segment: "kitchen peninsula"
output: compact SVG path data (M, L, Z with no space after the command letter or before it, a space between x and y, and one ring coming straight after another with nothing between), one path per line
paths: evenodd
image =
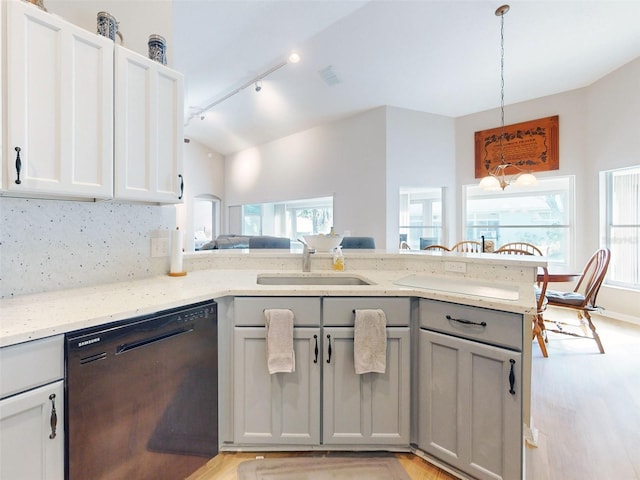
M0 347L128 318L207 299L239 295L275 296L280 295L307 296L400 296L429 298L524 314L535 314L535 299L532 286L536 277L536 267L547 264L543 259L531 257L507 258L503 255L485 254L368 251L347 253L345 273L361 275L372 281L371 285L350 286L340 285L258 285L257 274L268 272L301 272L301 254L264 250L258 253L245 250L220 250L185 254L184 267L189 272L187 276L177 278L165 276L72 289L24 295L0 300L1 323L0 328ZM340 274L331 270L331 254L316 253L312 257L312 273ZM506 300L477 293L479 288L489 286L509 292L517 290L517 300ZM429 289L393 283L415 274L433 280ZM451 263L465 265L465 272L449 272L444 269Z
M528 425L531 348L531 317L535 312L534 285L537 267L547 264L543 259L532 257L507 258L503 255L380 251L346 252L346 272L332 272L330 253L312 254L311 273L303 273L301 253L226 251L198 252L184 256L185 277L164 276L76 289L27 295L1 301L0 347L5 347L61 335L68 332L211 299L218 301L220 446L222 450L317 449L323 448L357 450L370 449L411 450L452 466L453 471L476 478L485 478L473 469L475 463L481 462L506 478L520 478L522 468L523 422ZM387 410L388 418L398 418L398 435L359 437L348 441L316 437L292 445L271 435L262 442L244 435L238 421L251 422L242 412L239 385L245 385L240 365L254 357L238 357L243 340L265 330L257 325L263 308L289 305L304 318L311 318L300 329L311 333L307 345L322 330L321 352L334 342L334 362L340 358L338 340L352 336L352 311L357 308L384 308L387 314L389 348L388 372L402 372L403 381L391 378L402 394L388 400L397 408L397 417ZM471 380L469 385L456 385L456 394L461 402L476 394L477 383L499 401L488 401L483 411L473 412L467 423L450 422L449 428L463 428L441 435L442 428L425 415L434 406L447 409L445 404L440 404L426 382L443 382L443 373ZM452 435L490 443L491 458L458 460L468 454L463 451L452 457L443 454ZM457 357L478 357L483 363L483 376L490 368L493 373L478 383L475 371L452 373L449 368L460 368L443 358L443 351L456 352ZM495 404L499 404L504 430L489 434L483 424L479 436L477 421L495 421ZM304 278L321 277L359 279L359 285L300 281ZM456 319L478 320L470 332L461 332ZM285 278L281 284L258 284L258 277ZM513 449L498 456L488 437L498 438L497 447ZM297 372L306 373L305 358L297 353ZM363 382L374 382L369 391L376 392L376 378L361 376ZM320 408L328 416L327 392ZM328 372L332 355L320 362Z

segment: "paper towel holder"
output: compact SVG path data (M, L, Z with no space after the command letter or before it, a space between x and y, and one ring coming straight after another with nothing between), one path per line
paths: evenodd
M170 270L168 274L171 277L179 277L186 276L187 272L183 269L183 263L182 238L181 233L178 226L172 233L171 238L172 243L171 248L171 255Z

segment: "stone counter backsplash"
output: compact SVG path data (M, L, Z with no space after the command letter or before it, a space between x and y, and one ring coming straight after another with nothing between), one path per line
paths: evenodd
M91 202L28 199L0 197L0 298L9 298L20 295L150 277L166 273L169 266L169 257L154 258L150 257L150 240L152 231L175 228L175 206L164 206L120 203L115 201Z

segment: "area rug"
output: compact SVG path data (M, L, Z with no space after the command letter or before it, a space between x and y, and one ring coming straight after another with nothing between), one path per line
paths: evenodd
M237 473L238 480L391 480L411 480L395 457L349 457L328 457L304 457L263 459L247 461L240 464Z

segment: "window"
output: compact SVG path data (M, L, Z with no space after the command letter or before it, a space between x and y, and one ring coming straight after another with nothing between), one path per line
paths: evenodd
M540 179L535 187L519 187L512 184L503 191L485 191L476 185L464 187L465 196L464 231L466 240L480 240L483 235L486 240L493 240L496 247L509 242L521 241L533 244L540 248L552 264L571 265L574 234L573 205L573 177L557 177L548 179Z
M259 203L254 205L243 205L242 210L242 215L243 219L242 226L242 233L245 235L262 235L262 207Z
M601 179L604 195L604 214L601 218L605 246L611 250L611 258L606 280L606 284L636 289L640 289L640 165L629 168L601 172Z
M247 235L271 235L290 238L295 241L303 235L323 233L329 233L333 224L333 197L321 197L317 198L280 202L246 205L242 206L243 218L242 234Z
M399 217L399 243L406 242L411 249L422 249L426 246L443 243L443 188L400 188Z
M194 226L194 244L195 250L199 250L203 245L209 242L217 236L220 227L219 222L220 199L211 195L201 195L194 198L193 210Z

